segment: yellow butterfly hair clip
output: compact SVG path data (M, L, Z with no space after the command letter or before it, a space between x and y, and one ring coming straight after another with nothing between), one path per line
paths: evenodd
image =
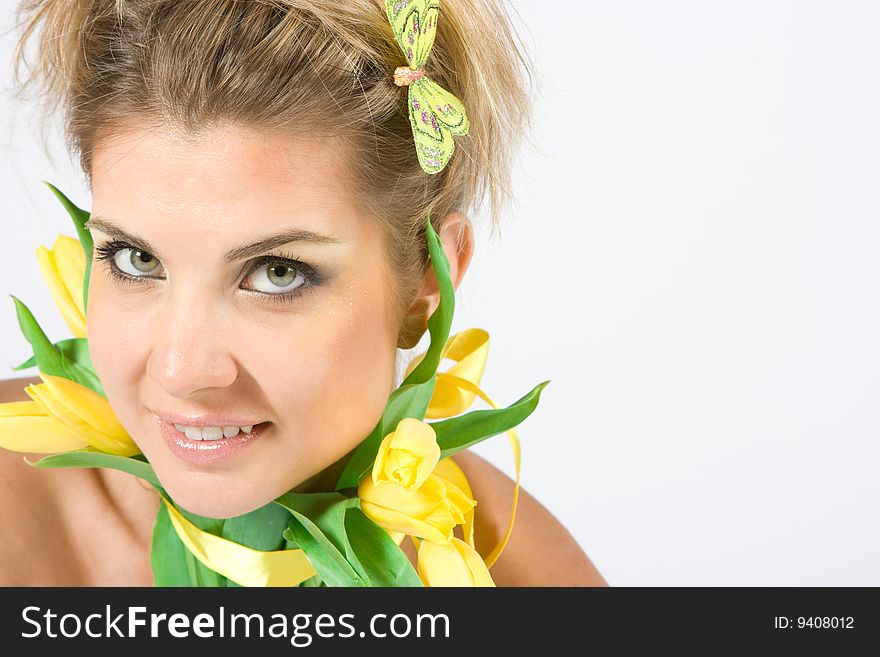
M454 136L466 135L470 127L462 102L427 76L424 66L435 40L440 0L385 0L386 13L397 41L410 65L398 67L394 73L394 83L399 86L408 86L408 100L409 116L419 161L422 168L428 174L440 173L449 161L455 149Z

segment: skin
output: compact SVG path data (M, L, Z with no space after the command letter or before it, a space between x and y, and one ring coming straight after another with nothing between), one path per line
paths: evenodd
M88 325L92 359L120 421L148 459L173 498L190 511L208 517L232 517L254 510L296 486L309 491L331 480L335 464L369 433L393 389L398 320L384 302L393 283L386 267L381 229L358 208L338 163L341 155L332 144L279 138L227 127L185 141L154 133L136 133L105 142L95 150L93 174L93 214L152 244L159 263L144 284L129 285L112 280L103 261L90 279ZM153 415L174 412L224 411L249 420L273 422L268 431L233 458L209 465L185 463L167 449ZM223 254L239 245L251 243L286 228L301 228L338 238L339 244L295 243L268 253L275 256L284 253L315 268L324 280L290 302L276 303L269 295L297 288L297 281L275 284L267 277L271 262L250 274L254 260L225 264ZM97 246L113 240L103 230L91 228ZM129 249L116 258L135 273Z
M93 362L118 418L151 463L170 495L184 508L206 517L232 517L258 508L286 491L332 490L344 458L372 429L394 386L395 358L402 324L424 322L439 302L439 291L430 270L411 308L401 317L388 306L389 292L394 281L386 262L381 228L356 204L355 186L342 169L343 154L334 143L274 136L225 125L185 138L132 129L99 140L93 154L92 215L150 243L152 260L123 249L114 260L130 274L154 277L130 285L108 276L110 261L94 261L89 290L88 334ZM56 540L25 561L32 565L0 577L23 583L151 584L148 545L159 498L145 482L111 469L42 471L20 467L20 455L1 454L0 481L43 502L4 511L10 526L24 527L17 540L0 548L0 564L27 554L52 518L59 527ZM564 526L522 488L514 534L491 572L498 585L607 585ZM166 448L152 413L216 410L273 423L269 430L232 458L208 465L183 462ZM258 256L229 264L222 257L231 248L256 241L285 228L303 228L339 239L335 244L293 243L265 253L304 261L319 272L321 281L289 302L275 303L267 296L292 289L304 279L268 277L272 262L255 266ZM466 449L454 457L469 479L479 505L475 533L477 550L486 555L502 539L510 517L513 481ZM456 288L470 264L474 242L471 224L460 212L447 215L440 235ZM113 240L107 225L91 227L96 247ZM46 574L38 565L67 559L67 566ZM7 398L23 399L21 379L8 388ZM415 552L407 539L402 546L415 564Z

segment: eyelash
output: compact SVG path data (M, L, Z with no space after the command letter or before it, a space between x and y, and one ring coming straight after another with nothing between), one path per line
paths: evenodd
M288 303L305 293L313 290L315 286L322 282L322 278L315 269L308 264L286 255L271 256L267 255L257 258L247 273L248 276L260 267L268 263L279 264L293 269L302 274L306 282L298 287L295 291L275 294L262 292L257 290L248 290L267 299L274 303ZM116 280L122 283L130 285L141 285L146 283L146 279L156 279L151 276L132 276L120 270L114 260L115 255L119 250L129 249L138 250L149 253L124 241L113 241L95 246L96 259L103 262L107 273Z

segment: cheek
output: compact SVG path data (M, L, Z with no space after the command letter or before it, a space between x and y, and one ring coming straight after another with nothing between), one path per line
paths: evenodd
M337 292L307 301L289 313L255 309L229 327L229 353L237 363L239 377L221 397L228 399L230 393L242 400L241 407L262 409L276 420L284 446L264 454L267 463L255 464L268 482L284 474L285 486L293 486L346 454L370 432L383 411L394 382L397 334L386 308L383 280L348 279ZM94 273L89 293L88 334L93 363L116 414L145 452L157 446L144 443L159 442L143 408L151 402L168 401L169 396L147 373L147 362L162 352L162 345L156 342L163 333L158 326L149 328L157 300L139 296L137 290L120 290ZM292 473L277 467L281 452L291 456Z
M130 427L135 405L137 404L138 382L141 377L143 359L141 355L144 351L147 334L137 320L137 312L133 315L119 306L119 297L97 280L101 273L93 271L89 292L89 302L87 316L87 332L90 356L110 402L123 425Z
M358 282L347 285L345 293L313 313L297 318L298 332L280 346L275 331L275 350L268 340L263 341L263 353L255 354L251 362L264 364L265 368L257 377L270 400L270 405L300 438L307 441L310 435L323 441L348 443L362 439L373 427L384 407L393 384L396 350L396 334L381 306L381 287L371 282ZM272 387L271 380L282 384Z

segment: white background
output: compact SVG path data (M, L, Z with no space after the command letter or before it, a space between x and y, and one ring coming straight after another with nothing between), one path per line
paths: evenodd
M690 1L544 2L515 2L539 67L536 149L524 151L516 171L519 197L498 241L482 229L471 269L460 289L454 331L479 325L493 336L484 387L500 403L509 404L541 381L551 379L536 413L521 425L523 485L565 523L611 585L880 585L880 515L877 511L880 413L880 307L876 288L880 275L880 142L877 64L880 60L880 5L871 2L743 1L732 3ZM2 185L4 239L0 240L0 275L5 291L24 299L54 340L69 336L38 273L34 249L73 229L66 214L40 179L50 180L88 210L87 186L58 139L50 158L42 151L33 109L9 100L14 34L2 36ZM9 297L0 304L0 368L18 363L28 355ZM474 448L511 475L514 471L507 439L501 435ZM14 2L3 3L0 18L9 29Z

